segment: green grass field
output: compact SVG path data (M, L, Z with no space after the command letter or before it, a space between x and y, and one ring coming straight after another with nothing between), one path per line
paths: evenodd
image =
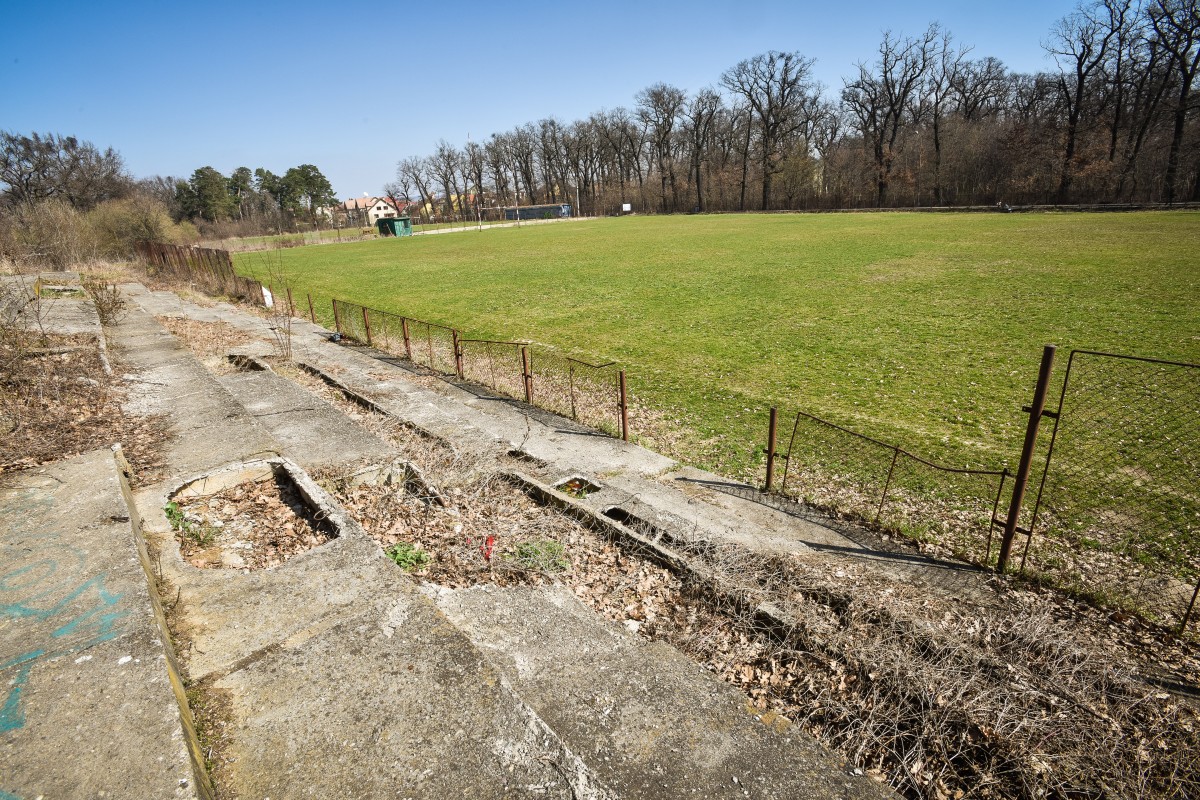
M275 251L298 301L311 291L326 322L331 320L330 297L458 327L471 336L533 339L587 358L612 358L626 365L634 394L687 434L667 449L729 475L749 475L761 462L768 406L808 411L955 466L1014 466L1043 343L1060 345L1060 372L1072 347L1200 362L1200 212L1146 212L1117 214L862 214L633 217ZM235 261L245 274L264 274L268 255L244 252Z

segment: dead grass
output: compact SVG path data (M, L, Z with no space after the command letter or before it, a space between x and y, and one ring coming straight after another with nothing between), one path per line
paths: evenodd
M153 481L162 470L161 444L169 434L161 416L132 416L121 408L127 389L122 379L106 374L95 339L89 336L32 335L17 347L0 343L0 360L5 366L0 379L0 422L6 434L0 438L0 473L33 467L120 443L134 472L133 483L140 485Z
M177 317L156 317L156 320L191 350L210 372L220 375L238 371L228 362L227 355L229 350L252 341L252 337L240 329L227 323L217 321L203 322Z
M445 484L446 509L435 503L431 489L348 485L336 474L323 476L328 487L384 548L403 542L431 556L415 576L448 587L562 582L595 611L645 637L667 641L746 694L763 713L788 718L846 756L854 765L912 798L1011 797L1189 797L1200 789L1200 725L1194 707L1146 680L1153 661L1200 673L1196 652L1130 620L1116 621L1047 593L1003 591L997 607L986 608L920 590L879 575L863 565L823 557L766 559L736 547L696 540L675 540L698 571L672 572L647 553L632 550L539 504L482 462L466 464L442 448L443 459L420 462ZM561 547L566 564L532 560L528 553L545 551L547 541ZM765 602L780 610L773 622L756 611Z

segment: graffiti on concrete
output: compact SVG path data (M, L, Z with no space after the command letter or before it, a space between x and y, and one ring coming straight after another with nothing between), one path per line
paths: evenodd
M26 531L19 523L0 543L0 600L0 620L12 621L0 627L0 716L0 734L25 726L22 694L37 663L69 655L113 639L125 632L130 611L121 594L108 589L103 564L96 564L82 545L56 532L44 533ZM21 511L20 497L5 497L5 512ZM35 502L44 507L44 496Z

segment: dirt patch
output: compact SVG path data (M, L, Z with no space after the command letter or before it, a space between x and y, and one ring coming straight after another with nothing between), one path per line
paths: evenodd
M290 480L278 475L258 481L246 481L214 494L167 505L167 513L184 559L195 567L249 570L269 569L331 540L337 535L332 525L316 516Z
M253 341L252 337L240 329L221 321L202 322L184 318L172 317L156 317L157 321L161 324L191 350L210 372L217 374L227 374L238 371L236 367L230 364L227 358L228 350Z
M120 443L134 473L131 480L137 486L157 480L163 467L161 446L169 434L163 417L126 414L121 405L129 390L125 381L106 372L95 337L84 335L66 336L25 334L25 338L5 336L0 348L0 428L6 434L0 438L0 473L37 466ZM114 372L120 375L119 363L113 363Z

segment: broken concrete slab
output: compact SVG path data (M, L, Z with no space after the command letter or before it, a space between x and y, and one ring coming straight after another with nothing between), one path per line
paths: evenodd
M284 454L306 468L370 458L387 460L393 457L392 449L387 443L355 423L328 403L295 383L270 371L255 371L222 376L217 380L282 446Z
M498 674L366 534L304 475L296 479L338 529L338 538L269 570L253 571L198 569L183 561L162 508L168 497L198 496L225 488L269 461L237 465L195 477L164 495L160 487L138 493L149 533L155 540L165 581L175 593L177 631L188 644L182 651L190 678L227 697L235 727L222 783L242 797L477 797L546 796L609 798L580 760L534 715L506 689Z
M586 767L504 686L500 676L460 632L408 582L402 580L332 626L288 641L214 682L214 688L229 693L236 726L229 783L243 797L324 798L338 796L365 798L422 797L504 798L522 796L607 797Z
M773 713L756 711L742 693L705 671L671 647L640 639L597 617L564 587L511 587L479 586L460 590L430 588L445 614L477 644L520 696L591 767L599 780L622 798L700 797L713 798L881 798L894 796L889 789L863 776L852 775L843 760Z
M0 797L117 797L206 798L208 787L172 654L138 543L138 520L127 504L123 480L111 451L96 451L70 460L8 476L0 489L0 693Z
M172 439L168 447L166 462L169 475L182 476L229 463L279 452L280 446L211 375L202 364L151 316L139 308L132 308L122 321L109 329L109 342L131 372L126 376L133 386L126 404L133 413L166 415L170 421Z

